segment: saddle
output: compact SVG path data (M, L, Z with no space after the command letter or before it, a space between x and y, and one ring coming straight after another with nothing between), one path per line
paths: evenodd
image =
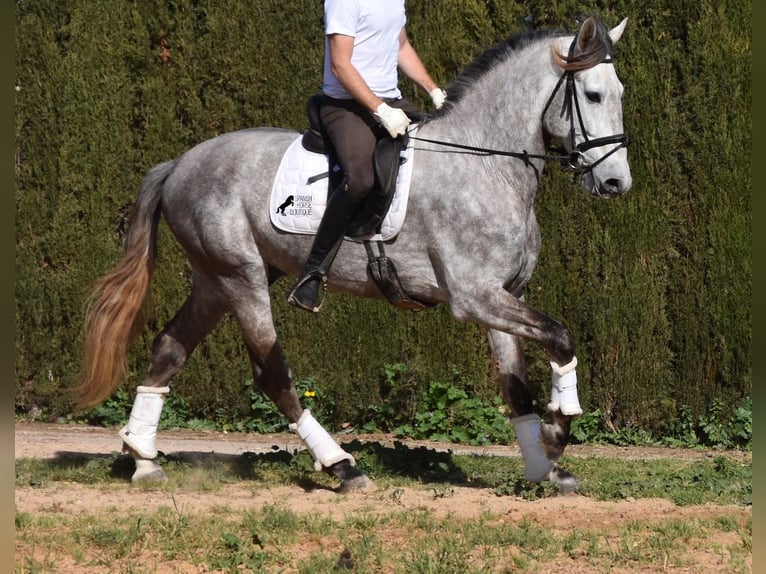
M375 173L375 184L368 194L359 212L346 230L345 235L354 238L364 237L380 232L380 227L391 205L394 196L399 168L403 160L400 154L407 144L407 134L396 139L386 135L378 140L374 151L373 162ZM386 256L382 241L376 241L379 255L375 255L369 240L363 240L368 257L368 272L388 300L397 307L405 309L418 310L426 308L425 304L411 299L404 291L399 280L393 261ZM332 146L323 132L319 110L324 98L322 93L309 97L307 104L308 127L303 133L301 141L304 148L311 152L328 155ZM328 172L314 177L315 181L323 177L328 177L330 189L335 189L344 175L328 168ZM410 114L412 121L419 121L421 117Z
M361 209L346 231L347 236L355 238L372 234L380 231L379 227L391 205L396 187L397 176L402 160L400 153L407 146L406 134L398 139L387 136L381 137L377 142L373 158L375 181L373 188L366 197ZM301 141L304 148L315 153L328 154L332 146L325 136L322 127L319 112L324 96L320 94L308 98L307 111L309 126L304 132ZM342 179L344 174L329 172L311 178L315 181L321 177L330 177L330 190L333 190Z

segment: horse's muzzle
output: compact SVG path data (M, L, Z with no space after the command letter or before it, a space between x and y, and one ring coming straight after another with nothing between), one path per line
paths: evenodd
M632 179L629 175L622 177L612 177L602 181L597 180L591 172L583 176L583 185L589 192L591 196L601 198L611 198L616 197L628 191L632 185Z

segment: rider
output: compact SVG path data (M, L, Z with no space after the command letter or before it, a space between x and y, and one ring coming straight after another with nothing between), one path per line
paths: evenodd
M398 87L398 68L416 84L429 93L435 107L440 108L448 95L432 79L407 36L404 0L324 0L325 44L323 88L324 96L319 116L331 146L330 165L340 167L345 178L329 193L327 204L303 272L287 298L290 303L311 312L318 312L321 305L319 289L324 287L325 276L341 243L346 230L374 183L373 156L375 145L380 136L380 124L394 138L404 134L410 121L405 111L416 111L413 105L403 97Z

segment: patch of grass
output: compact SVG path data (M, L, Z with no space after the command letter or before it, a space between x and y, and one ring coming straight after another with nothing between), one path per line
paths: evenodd
M57 511L54 505L40 513L16 513L17 572L53 573L63 557L83 569L143 573L156 572L159 562L178 561L199 569L221 572L334 572L344 549L349 551L355 573L471 573L502 571L544 572L566 560L589 564L596 571L694 568L689 553L710 553L733 574L745 573L752 553L752 524L724 511L708 519L632 521L615 530L584 526L557 530L524 517L517 520L487 511L472 520L435 512L424 507L408 508L402 503L404 488L419 488L448 509L459 485L494 489L497 494L535 501L556 496L553 487L524 481L521 459L453 454L422 448L353 442L346 445L360 467L377 482L387 509L382 515L372 502L339 519L310 512L297 513L276 503L236 511L224 506L196 512L176 503L176 493L206 493L226 483L245 483L254 490L293 484L299 488L331 488L337 484L331 477L315 472L309 453L224 456L161 459L170 480L160 485L130 486L133 461L121 455L86 455L49 460L16 460L16 488L65 489L71 482L106 490L132 488L165 494L173 503L143 512L114 510L73 514ZM660 497L678 504L749 505L752 498L752 466L721 456L698 460L642 460L566 457L561 463L581 479L580 494L597 501L616 501L632 498ZM724 541L714 548L709 541L722 532Z
M597 457L565 458L565 467L579 477L581 484L580 493L598 500L610 500L654 497L667 499L679 505L703 504L709 502L719 504L752 504L752 466L720 456L711 459L697 460L680 460L668 459L646 460L611 459Z
M746 545L708 548L712 532L737 532L744 538L751 536L751 527L726 517L707 520L632 521L617 531L594 528L552 530L525 517L515 523L502 516L487 513L477 520L461 520L450 514L440 518L427 509L393 511L383 520L366 511L351 519L334 520L317 513L299 513L268 505L239 512L183 512L165 507L139 514L132 512L121 516L61 514L46 518L25 514L17 515L17 542L30 551L17 558L17 572L54 572L63 555L83 569L101 567L120 572L153 572L161 561L185 562L198 568L223 572L264 572L291 571L314 573L333 572L345 549L355 572L428 573L479 573L491 571L545 571L563 559L586 560L600 571L667 565L683 568L690 548L719 554L722 564L729 564L728 572L739 573L747 563Z
M637 460L599 457L565 457L561 464L580 479L579 492L596 500L620 500L630 498L665 498L679 505L705 504L752 504L752 466L721 455L700 460L664 459ZM434 498L449 498L452 485L468 485L495 489L498 495L534 500L555 495L557 490L548 483L530 483L524 479L522 459L488 456L456 455L422 447L410 448L398 442L387 448L377 443L355 442L346 443L345 448L356 457L358 467L382 487L424 484L433 491ZM315 473L310 455L305 450L293 455L283 452L257 455L197 457L189 460L162 457L161 462L169 478L168 482L159 488L205 491L216 491L222 484L251 481L259 488L275 483L330 488L336 486L335 479L323 473ZM58 481L115 487L129 482L133 471L132 458L116 454L111 456L81 455L50 460L24 459L16 460L16 485L43 488ZM394 489L391 503L396 502Z
M720 564L729 566L726 572L743 573L750 572L747 562L747 552L743 551L744 546L726 547L712 547L709 542L713 534L718 531L719 519L708 520L690 519L673 519L657 524L649 524L645 522L632 521L617 532L609 533L593 530L589 532L589 541L582 549L592 562L606 564L612 567L628 568L648 564L662 565L662 569L675 568L683 571L695 569L690 563L690 555L701 553L709 553L718 556ZM744 524L736 528L745 538L747 529Z

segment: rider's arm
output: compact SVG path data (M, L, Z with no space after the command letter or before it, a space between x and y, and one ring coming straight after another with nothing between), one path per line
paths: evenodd
M380 98L374 94L351 62L354 43L354 37L338 34L331 34L327 36L330 56L331 69L333 74L346 91L359 103L372 112L376 111L382 102Z
M399 38L399 45L398 64L403 73L424 90L429 93L433 90L438 87L427 71L419 56L410 42L404 28L402 28Z

